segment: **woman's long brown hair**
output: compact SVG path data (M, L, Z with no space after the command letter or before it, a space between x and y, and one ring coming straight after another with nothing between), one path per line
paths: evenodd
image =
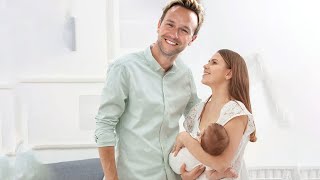
M229 69L231 69L232 74L232 78L230 79L229 90L229 95L236 100L240 101L243 103L250 113L252 113L250 98L249 91L249 77L247 67L245 62L243 58L237 53L233 51L226 49L222 49L217 52L218 53L219 53L226 63ZM257 140L256 135L255 136L256 132L255 130L254 132L250 134L250 140L251 142L255 142Z
M219 53L228 66L229 67L226 68L231 69L232 75L229 86L229 95L236 100L237 100L243 103L250 113L252 113L250 98L249 91L249 77L247 67L245 62L243 58L237 53L233 51L226 49L222 49L217 52L218 53ZM257 140L256 135L256 129L254 132L250 134L250 140L251 142L255 142ZM205 107L211 98L211 95L207 100L204 106ZM204 107L199 117L201 119L204 112Z

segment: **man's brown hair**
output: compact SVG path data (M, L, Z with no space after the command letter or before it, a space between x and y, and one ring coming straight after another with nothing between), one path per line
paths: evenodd
M172 0L163 8L163 12L161 17L160 19L160 23L162 22L168 10L174 6L180 6L190 10L196 13L196 14L198 18L198 24L196 29L195 30L193 35L197 35L204 20L204 10L200 3L196 0Z

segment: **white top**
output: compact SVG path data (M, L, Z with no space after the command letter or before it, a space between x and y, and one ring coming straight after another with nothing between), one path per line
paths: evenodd
M233 160L231 164L233 168L239 175L237 180L247 180L248 177L245 165L243 160L243 156L245 148L249 140L251 134L255 129L254 120L252 114L248 111L243 103L239 101L234 100L230 101L224 105L220 112L220 115L216 123L217 123L223 126L235 117L244 115L248 116L248 123L245 131L243 135L237 151ZM176 157L173 157L172 152L169 156L169 163L174 172L180 175L180 168L184 162L186 164L186 169L189 171L193 169L197 165L201 164L198 160L193 157L189 151L185 148L181 149ZM201 102L195 106L191 109L183 124L185 130L193 137L197 137L200 133L199 124L200 124L199 117L201 113L204 106L205 102ZM206 179L204 173L197 179ZM231 178L224 178L224 180L227 180Z

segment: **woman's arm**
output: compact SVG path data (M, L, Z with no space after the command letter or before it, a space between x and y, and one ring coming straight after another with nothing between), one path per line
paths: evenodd
M198 141L193 138L186 132L182 132L178 135L177 140L177 144L174 149L175 154L180 150L181 146L185 146L189 150L192 155L202 163L212 168L219 172L223 172L231 166L231 161L232 161L237 150L246 127L248 119L247 116L239 116L232 119L224 126L228 134L230 141L228 146L222 154L218 156L212 156L204 151Z
M182 147L186 147L192 155L202 163L202 164L206 165L219 172L224 172L230 165L231 164L226 164L226 161L224 160L219 156L214 157L204 151L198 141L193 138L186 132L180 132L178 136L176 142L177 143L174 148L174 154L176 155L178 152ZM220 158L219 159L219 160L216 159Z

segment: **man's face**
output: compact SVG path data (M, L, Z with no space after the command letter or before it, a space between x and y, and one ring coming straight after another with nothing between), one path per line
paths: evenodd
M197 16L193 11L187 9L180 6L175 6L168 10L162 22L159 21L158 28L158 38L157 43L159 47L162 54L166 56L173 56L177 55L181 52L196 39L196 35L193 35L198 23Z

